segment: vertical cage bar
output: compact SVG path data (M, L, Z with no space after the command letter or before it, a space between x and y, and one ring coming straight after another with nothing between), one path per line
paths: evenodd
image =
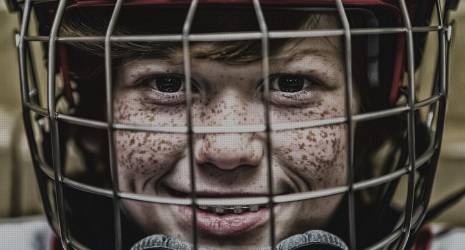
M192 222L192 229L193 245L194 249L198 249L197 228L197 219L196 206L197 202L196 197L196 186L194 154L193 145L194 147L194 139L192 115L192 94L191 71L191 60L189 44L189 37L190 30L197 7L198 3L198 0L193 0L190 5L184 24L183 23L182 37L183 59L184 65L186 100L186 115L188 156L190 173L191 191Z
M436 0L436 9L438 13L438 18L441 29L439 32L439 52L440 76L439 90L441 97L439 105L438 115L438 127L437 127L435 140L437 141L438 145L437 151L439 154L442 141L442 133L444 124L445 114L446 105L448 96L448 89L449 81L448 77L449 73L448 61L449 57L449 48L450 42L447 38L449 29L453 28L449 24L444 22L448 20L448 13L440 7L444 5L441 0Z
M114 139L113 135L114 131L113 124L113 107L112 70L111 47L111 37L115 27L123 2L123 0L117 0L114 7L106 32L105 39L105 53L104 58L105 62L105 87L106 93L107 131L109 147L109 160L112 183L114 220L115 249L119 250L122 249L122 237L120 205L120 200L119 191L120 193L118 178L118 172Z
M61 241L64 249L68 249L69 241L69 230L64 209L63 194L63 179L61 161L59 131L56 108L55 92L56 92L55 70L56 62L56 41L61 22L64 12L67 0L60 0L51 29L49 38L48 57L48 72L47 76L48 78L47 87L48 91L47 102L51 132L52 154L55 179L55 188L59 229Z
M443 98L446 98L448 93L447 86L448 86L447 81L448 81L447 76L447 69L448 71L447 63L448 65L447 56L447 52L448 50L446 44L446 40L447 32L451 27L447 24L444 23L444 18L447 13L443 13L442 7L442 0L437 0L435 6L436 4L436 9L438 17L439 25L441 28L439 32L439 47L440 81L440 87L439 91Z
M23 105L24 107L25 102L29 102L29 90L27 72L26 51L25 38L29 25L31 10L31 0L26 0L25 3L24 10L22 14L21 29L20 28L19 40L17 45L19 54L20 77L21 89L22 89L21 94Z
M434 120L440 119L437 114L436 109L441 102L444 98L445 92L445 77L444 79L446 69L445 52L445 32L448 27L444 26L443 15L440 0L434 1L435 9L440 29L437 31L438 39L438 51L437 53L435 73L433 82L432 95L439 95L439 100L433 104L429 106L427 125L430 128L432 128ZM437 138L437 132L433 142L440 143L441 138Z
M33 58L31 50L31 48L28 43L27 45L26 43L26 52L28 59L29 63L28 66L30 70L30 75L32 84L34 91L37 91L35 98L33 99L33 103L35 103L39 105L40 107L41 103L40 94L38 86L37 72L35 67ZM31 97L30 95L31 93L29 89L27 92L29 98ZM28 102L32 102L30 101L32 100L28 99Z
M438 50L436 59L435 72L431 94L432 95L439 95L441 99L444 93L443 91L444 89L443 87L444 83L443 78L444 73L445 61L443 61L443 55L444 53L442 43L443 43L444 33L446 27L444 27L443 18L442 12L440 4L440 0L436 0L434 3L434 7L435 9L439 27L440 27L436 32L438 36L438 44L437 46ZM437 115L435 111L438 104L439 101L429 106L427 118L427 123L426 123L429 128L432 128L432 125ZM435 137L435 143L437 141Z
M404 230L400 249L404 249L408 242L410 234L415 200L414 194L415 190L415 162L416 156L415 147L415 111L414 107L415 103L415 84L414 73L415 69L414 62L414 45L412 27L407 7L405 0L400 0L400 6L403 20L405 24L407 39L407 55L408 89L408 105L409 109L408 114L408 149L409 157L408 190L406 206L404 211L405 217L403 228Z
M345 110L347 121L347 130L346 134L347 142L347 167L348 203L349 234L349 236L351 249L356 249L356 232L354 190L353 184L354 182L354 125L352 108L353 104L352 99L353 95L352 66L352 46L350 25L342 0L336 0L336 3L339 16L341 20L344 31L345 63Z
M27 61L26 54L33 65L32 57L29 50L30 49L25 40L30 21L30 15L32 10L31 6L32 6L31 0L26 0L23 12L22 13L21 28L17 45L18 49L20 77L22 112L25 130L28 140L27 140L34 169L37 179L39 187L39 191L42 199L48 202L43 202L44 207L44 211L48 220L53 221L53 216L46 190L46 183L39 177L42 173L37 159L39 155L32 127L31 114L30 108L25 104L31 101L30 100L27 73ZM37 90L37 81L35 76L35 72L33 69L33 77L32 82Z
M270 224L270 242L271 250L275 248L276 241L275 228L274 204L273 183L272 160L272 143L270 109L270 95L269 72L269 36L266 21L259 0L254 0L253 3L261 33L262 33L261 43L262 49L262 73L264 89L264 116L265 122L266 144L267 172L268 200Z

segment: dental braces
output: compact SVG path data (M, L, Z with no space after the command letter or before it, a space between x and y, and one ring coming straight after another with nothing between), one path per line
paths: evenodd
M231 213L238 214L249 211L252 212L256 212L260 209L262 208L266 208L268 206L265 204L263 205L253 205L247 206L249 205L243 206L245 205L239 206L214 206L198 205L197 208L218 214L224 214Z

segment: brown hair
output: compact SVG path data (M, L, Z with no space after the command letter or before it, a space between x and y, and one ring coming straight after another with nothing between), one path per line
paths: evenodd
M123 10L113 33L116 36L158 34L181 34L181 28L186 14L184 9L176 9L168 11L158 8L150 7L142 11L133 7L126 7L128 11ZM192 33L245 31L246 32L259 31L256 15L249 10L244 12L240 9L223 9L224 13L213 12L209 9L201 9L194 20ZM60 35L73 37L94 36L104 36L111 14L111 8L102 8L70 10L65 16ZM247 63L261 59L261 39L247 40L223 42L208 42L210 48L201 52L192 51L192 57L216 60L232 64ZM271 29L280 30L309 30L317 28L336 28L340 25L334 15L328 14L300 12L289 15L288 11L275 11L269 12L267 23ZM122 58L148 56L164 59L168 57L181 47L181 42L129 42L112 42L112 58L117 60ZM103 58L104 52L104 43L81 43L73 43L72 47ZM305 39L296 37L295 39L276 39L270 40L270 56L277 53L286 44L291 43L296 44ZM340 49L340 46L327 37L321 37L334 45L335 49ZM135 10L143 14L133 14ZM192 45L198 44L194 41Z

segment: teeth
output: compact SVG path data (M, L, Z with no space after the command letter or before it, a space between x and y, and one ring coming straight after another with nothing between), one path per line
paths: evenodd
M226 214L231 213L238 214L249 211L252 212L256 212L262 207L268 207L265 205L253 205L247 206L249 205L237 206L215 206L199 205L198 208L206 211L213 212L217 214Z
M216 207L215 206L214 211L219 214L223 214L224 212L224 208L222 207Z
M242 213L243 209L241 207L237 206L233 208L235 209L233 210L235 214L237 214Z

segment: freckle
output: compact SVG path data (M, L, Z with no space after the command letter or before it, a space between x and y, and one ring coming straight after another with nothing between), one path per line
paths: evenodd
M308 159L307 155L303 155L302 158L303 160L307 160Z
M314 113L316 112L309 110L311 111L306 112L305 114L309 116L316 114Z
M326 138L328 135L328 133L324 131L323 130L321 134L323 138Z
M130 145L133 145L135 141L134 142L134 138L132 138L130 142Z

